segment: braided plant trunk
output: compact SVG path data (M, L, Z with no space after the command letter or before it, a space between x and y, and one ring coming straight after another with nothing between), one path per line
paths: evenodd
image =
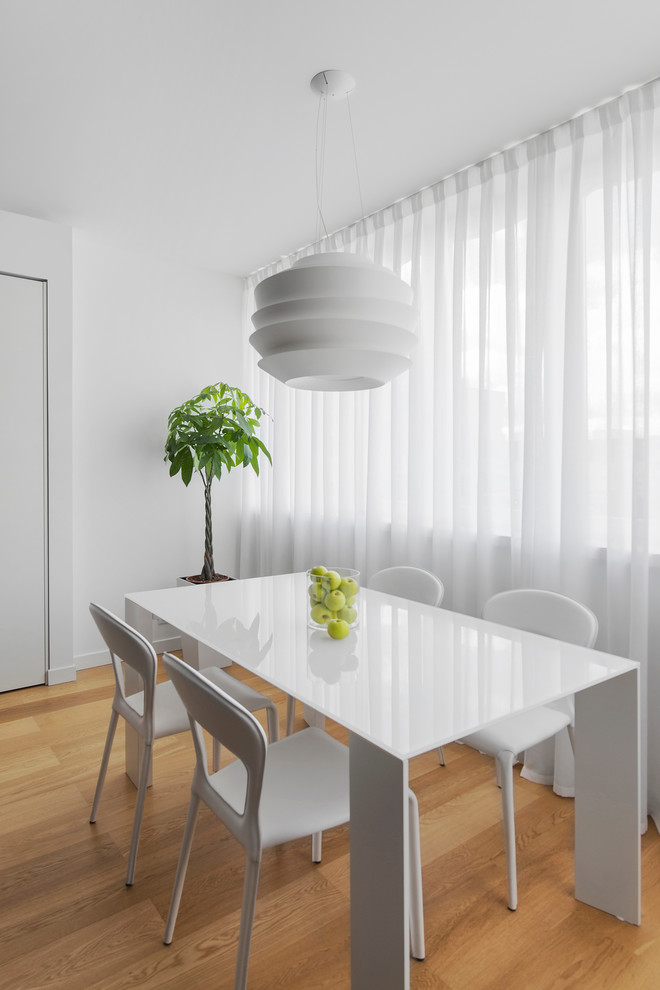
M204 489L205 513L205 531L204 560L201 575L205 581L213 581L215 576L213 553L212 514L211 491L213 476L212 472L207 472L203 475Z

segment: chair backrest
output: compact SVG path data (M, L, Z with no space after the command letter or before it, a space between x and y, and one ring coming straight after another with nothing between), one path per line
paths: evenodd
M259 808L266 758L267 742L264 730L254 716L238 702L200 673L175 656L165 653L163 657L164 666L189 715L196 754L196 769L193 787L198 794L245 847L252 851L260 849ZM208 772L207 755L201 728L205 730L238 758L243 765L247 775L244 806L241 811L225 800L211 783Z
M484 619L582 646L593 647L598 631L598 619L588 607L571 598L554 592L537 589L516 589L496 594L485 603L481 614Z
M444 585L436 575L423 569L411 566L394 566L377 572L371 576L368 585L370 589L438 607L441 603L444 595Z
M153 713L157 666L157 656L152 646L147 639L125 622L98 604L90 603L89 610L110 652L115 679L115 696L113 704L118 712L137 730L147 737L153 736ZM142 712L137 711L127 700L123 672L121 665L122 660L140 676L143 687Z

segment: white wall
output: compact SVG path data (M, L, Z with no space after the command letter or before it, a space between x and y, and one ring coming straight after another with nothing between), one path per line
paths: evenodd
M71 679L75 674L72 659L71 580L72 573L71 528L71 231L66 227L32 218L0 211L0 270L11 274L37 277L48 281L48 372L49 494L48 521L49 595L50 617L47 683L54 683Z
M243 388L241 346L242 280L212 272L185 268L105 245L86 232L73 231L73 304L74 326L73 401L73 576L74 655L78 668L106 661L107 656L87 609L91 599L123 616L123 595L129 591L172 586L177 576L200 572L203 552L203 500L201 484L195 477L187 490L179 478L170 478L163 454L167 417L172 408L218 379ZM217 571L237 574L240 490L235 473L215 485L214 508L215 561Z

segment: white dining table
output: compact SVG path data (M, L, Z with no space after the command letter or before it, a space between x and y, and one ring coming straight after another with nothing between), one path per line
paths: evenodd
M189 639L220 653L349 730L351 819L350 836L351 982L352 990L408 990L410 978L407 837L408 760L483 728L511 715L575 694L575 898L636 925L641 921L638 664L622 658L366 589L359 590L359 625L342 641L307 626L307 580L303 572L192 587L137 592L125 596L126 620L150 638L154 616L170 624Z

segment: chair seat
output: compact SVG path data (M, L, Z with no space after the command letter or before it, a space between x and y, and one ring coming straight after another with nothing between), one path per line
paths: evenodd
M516 755L554 735L570 724L570 717L565 713L549 707L541 707L512 716L488 728L464 737L461 741L494 758L499 752L508 751Z
M156 685L154 695L154 739L176 734L189 730L190 725L187 713L171 681L167 681ZM143 715L143 692L138 692L126 697L127 702L139 715Z
M264 696L247 684L218 667L209 667L200 671L204 676L231 696L250 712L257 711L264 708Z
M262 844L264 848L309 835L346 822L349 818L349 749L320 729L311 727L269 745L267 750L264 779L259 810ZM211 784L240 814L243 810L245 801L246 775L245 767L239 759L209 777Z
M167 680L156 685L154 707L154 739L190 730L189 716L171 681ZM233 697L250 712L264 708L264 696L241 681L217 667L209 667L200 671L205 677ZM143 693L139 692L127 697L128 702L141 716L143 713Z

